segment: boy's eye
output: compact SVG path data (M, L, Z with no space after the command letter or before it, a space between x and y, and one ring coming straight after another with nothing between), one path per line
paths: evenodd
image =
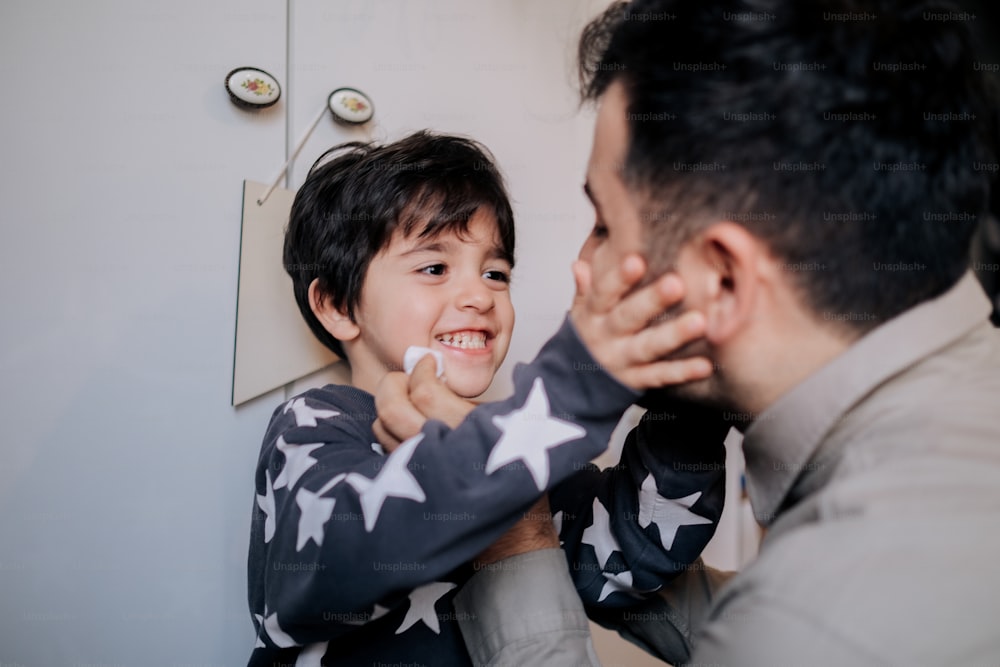
M608 228L600 222L596 222L594 227L591 233L593 237L602 239L608 237Z
M444 264L435 264L422 268L419 272L430 275L439 276L444 275L446 268Z
M501 270L492 270L484 273L484 277L490 280L493 280L505 283L510 283L510 277L509 273Z

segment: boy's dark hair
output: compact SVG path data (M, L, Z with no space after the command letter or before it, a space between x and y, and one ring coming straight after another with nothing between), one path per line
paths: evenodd
M292 280L296 303L310 328L320 341L342 358L346 358L341 343L327 331L312 312L307 291L315 278L321 293L336 309L343 309L353 320L370 260L386 247L397 229L407 235L418 233L420 237L433 237L444 232L467 233L469 220L481 207L495 215L500 245L507 259L513 266L515 237L513 215L504 183L488 149L470 139L421 131L389 144L350 142L333 147L317 160L295 197L285 235L283 262Z
M948 4L907 0L725 0L712 2L639 0L614 5L585 29L578 50L583 99L597 100L615 80L623 84L628 106L629 144L621 177L646 202L643 217L651 262L673 262L679 246L707 223L724 218L745 225L785 263L808 306L862 332L950 288L968 268L969 241L988 202L989 176L982 166L995 162L995 110L965 20Z

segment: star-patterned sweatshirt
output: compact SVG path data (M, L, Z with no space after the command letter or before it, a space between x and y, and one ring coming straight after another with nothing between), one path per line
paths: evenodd
M625 606L636 603L693 562L712 535L722 509L724 489L723 442L728 428L719 421L685 420L681 414L650 412L627 440L620 464L601 472L588 461L604 451L619 417L639 396L616 381L593 360L568 320L533 361L514 370L514 393L508 400L480 405L454 430L433 419L388 456L378 447L371 426L375 416L373 396L356 388L332 385L308 391L276 409L264 439L256 474L256 495L248 563L249 603L258 637L249 666L390 665L470 665L451 599L473 570L469 563L517 522L543 491L550 491L550 504L579 594L588 606Z

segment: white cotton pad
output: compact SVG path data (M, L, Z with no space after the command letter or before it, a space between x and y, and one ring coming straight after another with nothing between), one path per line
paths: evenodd
M411 374L417 363L426 355L430 354L435 358L437 367L436 372L437 377L441 377L444 373L443 354L439 351L433 350L429 348L417 346L410 346L405 352L403 361L404 369L407 374Z

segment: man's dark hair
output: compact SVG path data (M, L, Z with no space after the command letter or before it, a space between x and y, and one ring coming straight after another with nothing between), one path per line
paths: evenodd
M421 131L389 144L350 142L333 147L316 161L294 199L284 242L284 266L292 280L296 303L310 328L320 341L342 358L346 358L341 343L326 330L311 310L308 293L310 284L317 278L320 292L337 309L344 310L353 321L370 261L388 245L397 229L407 236L433 237L446 232L467 233L469 220L481 207L496 217L500 248L513 266L515 238L513 214L502 177L486 147L470 139Z
M615 80L623 85L627 101L629 144L621 174L626 184L645 201L643 216L651 261L673 261L677 248L706 224L724 218L741 224L764 241L792 274L798 290L815 313L829 313L860 332L950 288L968 268L970 240L988 201L989 174L984 166L995 163L995 107L974 52L967 16L948 4L907 0L720 0L716 2L639 0L614 5L585 29L578 50L583 99L596 101Z

